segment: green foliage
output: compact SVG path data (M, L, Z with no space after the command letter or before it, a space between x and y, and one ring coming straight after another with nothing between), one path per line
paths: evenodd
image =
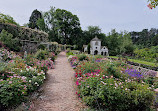
M45 18L37 20L37 25L39 26L40 30L42 30L46 32L48 32L49 36L49 40L51 41L55 41L61 44L70 44L72 45L77 44L78 46L78 47L82 48L80 44L81 42L79 41L81 36L82 32L80 25L79 18L75 15L74 15L70 12L66 10L60 9L55 9L55 7L51 7L50 11L44 12L43 17Z
M114 55L127 54L132 54L134 49L132 41L130 37L130 34L126 32L123 32L119 34L119 33L115 31L115 30L114 28L108 36L106 36L106 38L107 46L109 50L110 55Z
M38 19L41 19L42 17L41 11L40 13L37 9L33 11L30 17L29 24L28 23L29 28L35 29L35 28L39 29L38 25L37 24Z
M14 19L12 19L14 18L9 15L7 15L0 13L0 23L10 23L11 24L18 25L20 24L16 23Z
M38 47L38 49L45 50L46 48L46 46L42 44L41 43Z
M36 58L40 60L46 60L44 59L48 58L49 52L46 50L38 50L35 55Z
M62 40L64 41L61 41L63 45L64 44L71 44L70 40L68 39L72 38L73 40L72 36L74 37L78 36L76 32L77 32L78 29L79 31L80 25L79 19L75 14L74 16L71 12L64 10L60 9L56 9L54 18L55 18L57 24L56 24L58 28L59 33L60 31L60 35L63 39Z
M141 49L136 49L134 52L136 58L147 61L152 62L157 62L158 54L158 46L154 46L156 47L152 46L154 47Z
M143 31L137 32L132 31L134 32L130 32L132 40L135 45L137 45L138 48L148 48L152 46L156 46L157 45L157 41L156 43L158 37L157 34L158 36L157 29L153 28L149 29L151 30L145 29L141 30Z
M74 55L73 52L69 51L66 53L67 56Z
M4 30L2 30L2 32L0 34L0 41L2 41L4 45L10 49L11 50L16 51L20 51L19 40L20 39L14 38L13 39L13 35Z
M148 85L146 85L142 86L141 84L134 82L132 84L130 83L125 83L121 81L116 81L115 79L111 78L105 79L101 81L100 80L98 77L92 77L94 78L89 78L85 80L87 81L81 82L81 87L79 93L83 99L83 101L87 104L92 107L100 107L100 109L105 109L108 111L129 111L133 111L138 109L146 111L149 110L151 105L152 105L153 95L154 93L151 91L147 89ZM119 85L120 84L122 85Z
M87 55L83 54L79 54L81 55L77 55L77 56L79 60L80 61L87 60L88 61L89 60Z

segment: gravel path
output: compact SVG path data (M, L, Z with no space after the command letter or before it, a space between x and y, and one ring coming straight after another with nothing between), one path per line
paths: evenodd
M34 111L79 111L81 110L83 105L80 103L75 92L76 92L74 87L75 87L74 77L74 73L75 73L68 62L65 52L61 52L58 56L57 60L56 61L55 69L49 70L47 79L48 78L40 89L41 90L43 91L41 95L34 101L33 100L34 106L35 107L31 110Z

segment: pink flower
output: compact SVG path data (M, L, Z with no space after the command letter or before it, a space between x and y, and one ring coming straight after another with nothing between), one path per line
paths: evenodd
M9 84L12 84L12 81L9 81Z
M79 83L80 82L76 81L76 85L79 85Z
M151 9L153 8L153 5L151 4L146 5Z

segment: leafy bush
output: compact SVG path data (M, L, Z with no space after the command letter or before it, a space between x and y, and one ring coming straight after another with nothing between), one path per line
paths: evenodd
M81 54L77 56L79 61L87 60L88 61L89 60L87 55L83 54Z
M66 53L67 56L74 55L73 52L69 51Z
M20 51L20 46L19 48L20 45L19 40L17 38L13 38L13 35L4 30L2 30L2 32L0 34L0 41L2 41L4 45L10 49L11 50L16 51Z
M16 105L22 102L23 101L25 101L26 96L36 89L43 83L46 78L46 74L48 70L53 68L53 60L52 62L51 58L47 58L44 60L39 60L35 58L31 55L28 55L25 59L25 60L20 57L21 56L16 55L12 52L8 51L5 49L1 49L0 52L2 54L2 58L3 62L0 63L0 110L5 110L5 108ZM50 56L54 55L52 54L48 55Z
M149 110L152 104L154 92L153 92L149 90L148 89L149 86L144 84L144 85L141 84L134 81L132 82L128 82L126 83L121 81L117 81L113 78L102 78L102 80L100 80L101 77L96 76L98 75L94 75L86 79L83 80L85 81L81 81L80 85L77 86L80 88L78 93L81 98L83 98L83 101L87 104L92 107L100 107L101 109L105 109L108 111L133 111L138 109L143 110Z
M49 52L46 50L38 50L35 55L36 58L40 60L46 60L44 59L48 58Z
M38 47L38 49L45 50L46 48L46 46L42 44L41 43Z
M150 62L155 62L156 64L157 60L156 58L158 58L158 46L154 46L150 48L138 49L137 48L134 52L136 58Z

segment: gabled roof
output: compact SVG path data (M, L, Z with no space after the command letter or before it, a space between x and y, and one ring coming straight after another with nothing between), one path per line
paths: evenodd
M97 38L97 36L94 37L96 38L94 38L90 41L101 41L101 40Z
M107 49L109 49L105 46L101 46L101 50L102 49L105 47Z

